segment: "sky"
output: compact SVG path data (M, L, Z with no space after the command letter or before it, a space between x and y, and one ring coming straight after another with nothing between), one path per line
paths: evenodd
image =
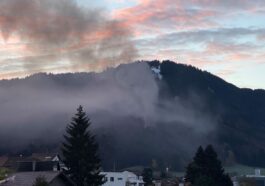
M95 1L87 0L58 0L54 1L48 0L43 1L37 0L1 0L6 3L0 3L0 29L2 33L0 37L0 79L19 77L38 72L50 72L57 73L71 71L98 71L108 67L136 60L172 60L179 63L189 64L210 72L240 87L257 88L265 88L265 0L259 0L99 0ZM36 5L32 5L32 1L39 1ZM64 16L73 19L65 21ZM50 19L42 19L48 15ZM61 3L55 4L56 1Z

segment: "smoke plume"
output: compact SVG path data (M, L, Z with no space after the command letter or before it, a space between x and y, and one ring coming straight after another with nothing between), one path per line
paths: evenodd
M23 46L18 56L9 58L4 60L5 63L20 62L28 73L41 72L91 71L100 71L110 66L115 66L119 64L133 61L136 55L136 51L131 41L131 35L129 28L125 27L122 23L114 20L108 19L106 12L100 9L88 9L80 6L73 0L0 0L0 28L2 36L6 43L15 40L15 44Z

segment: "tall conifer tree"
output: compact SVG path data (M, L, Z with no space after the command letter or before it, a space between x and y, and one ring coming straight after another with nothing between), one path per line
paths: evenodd
M146 183L143 185L148 186L149 186L153 184L153 170L150 168L144 168L142 175L143 179L143 181Z
M208 145L205 149L204 151L202 147L199 147L193 160L188 166L186 172L186 181L191 183L192 185L193 186L232 186L233 184L230 178L226 173L225 175L221 162L218 158L217 153L216 153L211 145Z
M186 172L186 178L189 182L194 183L196 178L198 178L202 176L204 170L203 168L205 164L205 154L203 148L200 146L197 151L194 157L192 162L188 165Z
M103 184L104 182L103 180L104 176L100 174L101 162L98 153L98 146L95 140L95 137L90 133L89 128L91 123L85 112L83 110L82 106L79 106L75 115L72 119L72 122L68 125L66 129L66 133L64 136L65 141L62 146L62 151L64 158L64 162L68 169L67 172L74 182L79 186L98 186Z

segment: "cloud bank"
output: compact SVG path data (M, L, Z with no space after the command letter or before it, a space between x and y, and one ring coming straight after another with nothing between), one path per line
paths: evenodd
M202 142L205 136L214 131L218 117L206 112L202 109L204 104L202 99L195 95L183 100L177 97L173 98L161 98L160 93L162 81L156 79L149 66L145 63L140 62L120 66L114 69L110 69L101 73L91 73L52 75L39 74L22 80L0 81L0 101L1 105L0 112L0 125L1 149L6 149L18 150L31 143L35 143L39 140L49 143L53 142L59 143L67 125L70 121L78 105L83 105L93 123L93 128L109 128L106 133L110 133L118 130L120 135L125 135L121 128L132 129L140 125L144 127L155 127L158 123L162 126L169 125L177 125L180 129L184 128L194 135L189 140L196 139L194 145ZM185 144L181 142L175 142L184 148ZM45 134L49 134L48 138Z

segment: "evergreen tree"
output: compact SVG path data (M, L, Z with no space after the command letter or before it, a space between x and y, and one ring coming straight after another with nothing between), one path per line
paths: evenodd
M194 183L195 186L214 186L215 184L214 180L210 177L204 175L200 175L202 176L197 177ZM224 184L223 186L225 186Z
M153 180L153 170L150 168L144 168L142 175L143 177L143 181L145 182L145 186L149 186L153 184L152 182Z
M64 158L64 162L68 169L67 172L73 181L79 186L98 186L103 184L104 182L103 180L104 176L100 174L101 162L98 153L98 146L95 140L95 137L90 133L89 128L91 124L90 121L83 110L82 106L79 106L75 115L72 119L72 122L67 126L66 131L66 135L64 135L65 142L64 142L62 147L62 151Z
M217 153L216 153L211 145L208 145L205 149L205 168L206 174L215 180L222 182L224 174L224 169L223 169L221 161L218 158Z
M194 157L192 162L188 165L186 173L186 177L185 175L187 181L193 183L195 182L195 179L201 177L203 174L205 162L205 156L203 148L200 146L197 151Z
M208 145L204 151L202 147L199 147L192 162L187 166L186 175L186 181L191 183L192 185L197 186L232 186L233 184L230 178L226 173L225 175L221 162L218 158L217 153L216 153L211 145Z
M199 166L200 164L200 166L205 164L205 154L203 149L202 146L200 146L197 151L195 155L194 160Z

